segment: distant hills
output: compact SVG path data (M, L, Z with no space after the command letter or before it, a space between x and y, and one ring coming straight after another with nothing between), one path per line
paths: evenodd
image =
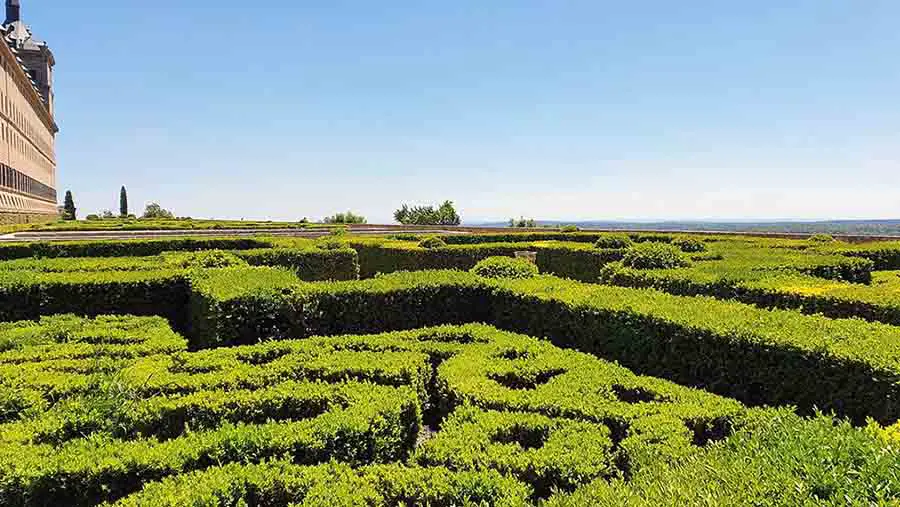
M884 220L842 220L820 221L722 221L670 221L648 222L606 221L538 221L540 227L553 227L570 224L576 225L582 228L591 228L621 230L665 230L688 231L744 232L790 233L818 233L872 235L894 235L900 237L900 219L888 219ZM491 222L476 225L491 227L506 227L508 222Z

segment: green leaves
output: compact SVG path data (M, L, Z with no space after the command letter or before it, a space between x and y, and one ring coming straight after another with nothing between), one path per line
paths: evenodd
M504 279L525 279L535 277L538 273L538 267L533 263L527 260L507 257L490 257L481 261L472 268L471 272L479 276L487 278Z

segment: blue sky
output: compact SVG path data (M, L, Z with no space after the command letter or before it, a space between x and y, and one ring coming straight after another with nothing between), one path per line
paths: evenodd
M82 213L116 208L119 185L127 184L133 208L155 199L181 216L285 219L316 218L349 208L381 223L401 204L454 199L466 221L524 216L546 219L900 218L900 65L899 3L894 0L761 0L754 2L693 1L507 0L406 1L170 0L23 0L23 17L55 51L60 190L72 189Z

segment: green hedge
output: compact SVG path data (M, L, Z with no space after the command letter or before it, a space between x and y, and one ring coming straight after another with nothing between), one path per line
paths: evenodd
M490 257L481 261L472 268L471 272L479 276L490 278L530 278L536 276L539 271L537 266L533 263L525 259L521 259L506 257Z
M65 316L0 326L0 401L31 389L49 402L20 410L0 426L0 505L89 505L120 500L119 505L181 505L208 502L286 505L292 502L327 505L462 504L466 501L503 505L624 505L692 504L704 499L726 504L744 501L791 505L802 503L890 502L900 496L896 465L900 456L883 429L874 425L862 430L822 417L804 421L786 410L748 410L738 402L655 378L639 376L616 364L584 353L558 348L547 341L474 324L364 335L316 337L189 352L159 318L104 317L92 320ZM421 305L443 285L486 290L492 316L507 308L497 298L542 298L544 303L582 310L628 312L632 321L648 320L647 309L669 309L685 299L658 293L597 286L543 277L544 293L525 288L539 280L491 282L458 272L403 273L366 281L288 285L283 270L245 268L226 278L203 278L212 295L234 297L277 281L284 284L275 293L293 298L302 288L307 305L323 293L359 296L360 290L388 300L415 285L415 301ZM773 319L756 325L781 325L785 341L806 329L829 333L842 329L821 318L805 329L785 316L810 324L809 318L786 312L769 312ZM701 316L686 308L695 330L714 321L716 310L750 307L697 298L711 304ZM423 413L438 430L430 439L419 433ZM761 344L758 328L742 338ZM370 464L407 460L422 466ZM75 351L71 359L53 348ZM370 327L384 325L370 315ZM304 314L314 306L293 307ZM847 351L862 349L851 341Z
M334 463L313 467L304 467L282 462L274 462L261 465L227 465L191 474L183 475L148 485L141 492L115 503L115 507L181 507L187 505L301 505L309 507L351 507L442 506L473 505L500 507L528 507L530 491L524 484L493 471L473 472L452 472L443 468L408 467L401 465L376 465L355 469L344 464Z
M294 275L271 268L220 269L196 275L188 306L186 280L179 275L160 273L84 274L55 283L45 278L58 275L36 275L39 280L17 285L3 284L4 320L36 317L43 312L91 314L101 313L166 314L169 319L189 333L193 347L253 343L264 337L299 337L322 334L379 332L447 323L488 322L528 334L552 337L557 344L613 358L643 372L714 390L754 404L792 403L807 408L816 406L859 418L870 415L880 420L895 420L900 412L896 401L900 368L900 337L895 327L764 310L732 302L674 296L648 291L591 285L545 277L519 282L490 282L462 272L399 273L367 281L299 284Z
M738 403L656 379L641 378L622 368L583 353L558 349L544 341L474 324L359 336L314 337L192 352L177 351L153 355L121 354L112 357L100 348L95 356L0 365L0 397L29 388L46 398L47 404L26 408L0 426L0 502L4 505L89 505L122 497L155 480L230 462L257 462L287 455L296 463L311 464L334 458L356 465L405 459L413 448L424 411L439 422L442 414L456 410L433 442L416 456L421 463L442 463L455 470L488 469L514 473L541 497L558 488L571 489L595 477L617 475L630 456L614 449L614 443L640 439L661 455L672 455L666 448L677 447L683 452L697 452L699 443L724 436L705 429L738 416L745 410ZM541 446L503 458L495 453L530 442L516 428L530 435L543 430L553 434ZM103 322L66 317L44 324L71 335ZM483 451L471 460L459 452L459 439L482 431ZM112 318L137 333L139 323L160 324L161 319ZM17 340L18 351L53 346L41 340ZM538 381L547 369L560 370L557 378ZM131 347L145 350L148 340L130 339ZM94 341L125 339L125 333ZM470 409L465 405L476 405L495 412ZM496 410L520 412L500 415ZM652 429L652 443L644 437Z
M731 299L765 308L795 309L807 314L821 314L833 318L857 318L900 326L900 301L893 291L872 287L821 281L787 273L773 273L763 278L758 277L748 280L726 276L709 275L683 270L673 271L651 271L630 269L618 263L611 263L605 266L600 278L603 283L625 287L642 288L651 288L682 296L709 296L721 299ZM880 280L882 273L876 272L876 281Z
M16 364L57 359L75 360L90 357L133 358L157 354L166 354L186 350L186 340L174 332L164 319L157 317L101 316L93 320L71 315L42 316L39 321L24 321L0 324L0 364Z
M610 234L606 232L573 232L569 233L559 232L532 232L528 233L512 232L502 232L486 234L462 234L441 236L444 241L452 245L466 245L490 243L503 243L549 241L560 241L582 243L594 243ZM669 243L676 237L665 234L643 233L625 233L634 242L652 242Z
M674 296L653 291L589 285L541 277L535 280L499 282L493 299L494 325L532 335L549 337L558 345L594 353L602 357L613 358L638 371L731 396L751 404L794 404L808 411L814 407L837 412L861 421L868 415L884 422L900 418L900 331L896 327L854 320L834 320L819 316L806 316L789 311L761 309L734 302Z
M610 430L607 426L528 413L484 411L464 406L442 423L440 432L417 449L413 459L422 466L443 466L453 470L496 470L506 475L511 475L535 488L535 496L546 497L554 490L570 491L596 478L612 476L618 473Z
M413 392L408 390L367 386L359 392L360 401L343 408L339 406L311 419L293 419L290 410L282 414L288 419L251 425L222 422L212 430L191 432L163 441L152 438L123 441L93 438L71 440L62 445L7 443L0 444L0 502L4 505L94 505L105 500L114 500L139 489L142 483L222 463L256 461L288 455L297 464L312 464L337 458L350 464L393 461L403 456L397 454L414 440L417 429L418 405Z
M489 317L488 289L476 276L461 272L412 273L404 272L364 281L300 284L289 273L271 268L211 272L195 280L191 301L192 318L190 335L196 347L254 343L260 339L348 333L368 333L421 327L438 324L486 321Z
M243 343L264 336L303 336L349 332L374 332L436 324L479 321L531 335L549 337L557 344L618 360L639 371L725 394L753 404L795 404L808 410L815 406L860 419L869 415L885 422L900 417L900 331L890 326L851 320L835 320L785 311L761 309L734 302L674 296L654 291L592 285L546 277L520 281L489 281L457 272L398 273L367 281L292 286L286 279L281 287L237 289L242 283L255 284L255 274L234 271L221 280L207 280L207 287L198 287L199 303L195 322L204 322L205 333L215 343ZM227 287L226 298L216 297L216 286Z
M723 442L710 446L706 452L689 456L677 466L646 466L627 479L598 480L570 495L559 495L545 504L549 507L575 507L588 506L613 507L626 506L631 507L735 505L800 506L846 506L895 505L900 497L900 476L897 472L900 461L900 446L886 447L871 428L861 431L844 422L837 423L830 417L818 416L810 420L803 420L785 410L765 412Z
M250 238L172 238L170 239L107 240L56 242L6 243L0 244L0 260L8 260L35 257L44 258L71 257L130 257L158 255L163 252L170 251L233 250L268 248L272 246L271 242Z
M413 271L435 269L455 269L467 271L486 258L498 256L513 257L517 251L533 251L537 253L536 263L541 272L583 281L596 281L604 264L621 260L626 250L598 250L585 245L511 243L500 243L451 246L444 248L426 249L400 242L387 242L376 240L354 240L348 244L359 253L360 273L361 278L370 278L380 273L384 274L399 271Z
M0 321L10 321L36 319L44 315L72 313L84 316L93 316L107 314L126 314L142 316L159 315L167 318L179 330L185 329L187 322L188 285L184 272L173 270L160 271L108 272L39 273L20 271L0 272Z
M100 272L107 271L156 271L173 267L165 265L164 252L163 256L135 257L97 257L67 258L27 258L0 262L0 271L30 271L36 273Z
M874 263L874 269L879 270L900 270L900 242L876 242L862 247L850 248L839 248L835 249L836 252L850 257L866 259Z
M301 249L297 248L268 248L237 251L234 253L253 266L268 266L289 268L295 272L300 279L308 281L335 280L354 280L359 278L359 265L357 252L350 248L345 248L337 250L324 250L316 248Z

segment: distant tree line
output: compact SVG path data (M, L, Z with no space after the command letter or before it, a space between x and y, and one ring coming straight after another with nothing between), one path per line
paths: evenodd
M400 223L406 225L460 225L461 219L454 206L452 201L447 200L437 208L433 206L415 206L411 207L405 204L399 209L395 211L394 216L395 220Z
M524 217L521 217L518 219L513 218L509 220L509 227L514 228L535 228L538 226L536 220L532 219L524 219Z
M360 215L357 215L350 211L342 213L337 213L331 216L324 218L323 222L327 224L366 224L367 222L366 218Z

